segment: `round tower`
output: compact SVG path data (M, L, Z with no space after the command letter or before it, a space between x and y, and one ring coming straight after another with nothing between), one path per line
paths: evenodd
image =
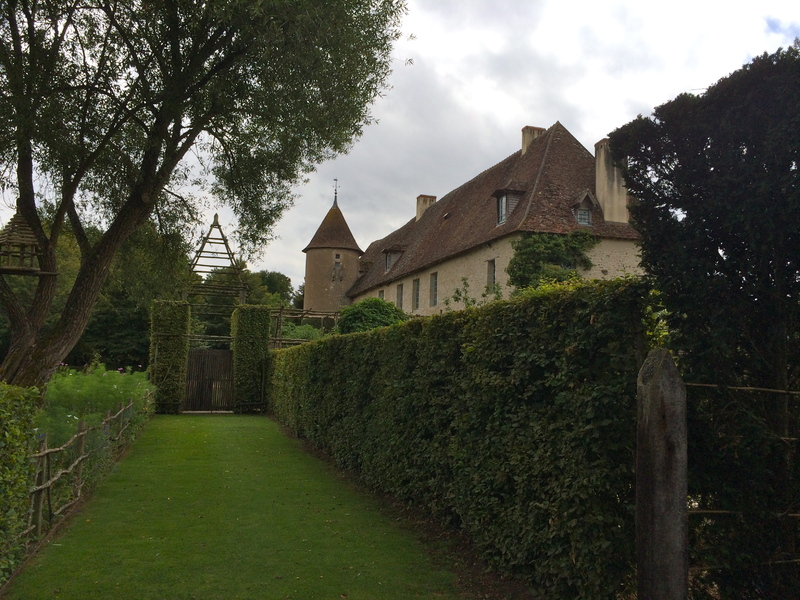
M338 205L338 199L335 194L334 202L311 241L303 251L306 255L306 261L303 310L334 312L351 303L346 293L358 277L359 258L363 253L356 242Z

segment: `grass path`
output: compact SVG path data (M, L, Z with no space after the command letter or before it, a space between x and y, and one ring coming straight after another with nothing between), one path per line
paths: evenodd
M285 438L271 419L242 416L155 417L113 474L101 484L66 532L46 548L15 581L7 594L7 599L137 599L287 599L378 600L424 598L459 599L453 574L435 565L415 536L381 515L378 503L355 491L324 464L303 452L296 441Z

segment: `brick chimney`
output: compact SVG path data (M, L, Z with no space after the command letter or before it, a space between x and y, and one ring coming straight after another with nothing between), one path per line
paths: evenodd
M423 214L436 200L436 196L424 195L420 195L417 197L416 216L416 221L419 221Z
M536 139L543 134L546 130L545 128L530 126L526 126L522 128L522 154L525 154L530 144Z

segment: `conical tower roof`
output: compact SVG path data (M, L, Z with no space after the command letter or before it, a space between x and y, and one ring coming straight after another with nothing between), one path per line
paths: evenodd
M312 239L303 252L313 249L327 248L332 249L354 250L363 255L363 251L359 247L341 211L338 206L338 202L335 200L333 205L325 217Z

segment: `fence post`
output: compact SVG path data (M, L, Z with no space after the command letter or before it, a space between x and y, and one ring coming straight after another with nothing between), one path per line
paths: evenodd
M669 352L663 349L653 349L649 354L639 373L637 384L638 409L636 471L636 537L637 559L637 598L650 600L685 600L688 595L688 519L686 391Z
M83 456L85 448L85 442L86 434L84 433L86 429L86 423L82 418L78 423L78 433L79 435L76 441L76 460ZM81 495L83 479L82 480L83 461L81 460L78 464L76 470L75 483L76 481L76 488L75 492L78 499Z
M34 493L32 507L33 524L35 528L35 534L36 538L40 538L42 527L42 514L44 495L44 489L39 489ZM46 481L46 458L43 456L38 459L36 482L35 484L37 488L43 485ZM47 433L40 443L38 452L40 453L47 450Z

